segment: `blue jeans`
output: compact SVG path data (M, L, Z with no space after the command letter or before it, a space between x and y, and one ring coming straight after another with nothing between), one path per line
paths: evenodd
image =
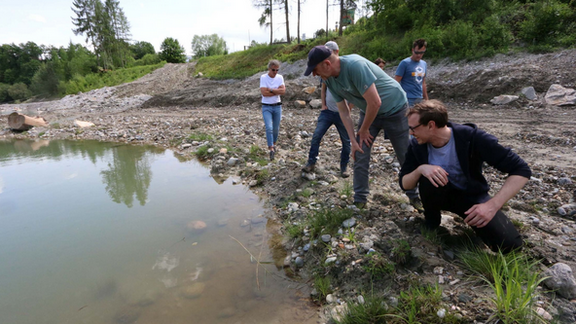
M265 126L267 143L268 147L272 147L277 142L279 131L280 124L282 113L282 104L272 106L262 105L262 113Z
M375 139L381 130L386 130L399 162L401 166L405 160L405 155L408 149L409 143L409 131L406 114L406 107L391 116L376 116L369 129L370 133ZM365 143L361 145L364 153L356 152L356 159L354 165L354 175L353 184L355 193L354 198L354 202L366 202L369 192L369 165L372 145L368 146ZM412 189L405 192L409 198L418 198L418 193L416 189ZM361 127L364 120L365 114L361 112L358 129Z
M340 163L341 171L345 171L347 167L350 157L351 146L348 134L338 112L334 112L327 109L325 110L321 110L320 114L317 120L317 125L312 138L308 161L308 164L315 164L319 151L320 144L323 137L329 128L333 125L335 125L339 133L342 144Z

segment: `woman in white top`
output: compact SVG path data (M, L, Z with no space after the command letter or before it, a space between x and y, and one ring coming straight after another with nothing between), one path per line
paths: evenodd
M275 150L275 146L278 136L282 110L280 95L285 94L285 86L283 77L278 74L280 63L278 60L271 60L268 64L268 73L261 76L260 81L260 88L262 96L262 113L265 125L266 131L267 144L270 152L270 160L274 160Z

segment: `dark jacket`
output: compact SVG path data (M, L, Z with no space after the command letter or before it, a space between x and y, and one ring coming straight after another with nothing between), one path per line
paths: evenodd
M509 175L517 175L525 177L529 179L531 176L531 171L526 162L510 149L506 148L499 144L496 137L481 130L474 124L461 124L448 123L448 126L452 128L454 136L456 151L461 168L466 178L466 187L464 191L468 194L473 196L482 195L486 195L490 188L482 173L482 166L484 162ZM412 138L399 176L401 189L403 176L412 172L419 166L423 164L428 164L428 153L427 144L418 144L416 139Z

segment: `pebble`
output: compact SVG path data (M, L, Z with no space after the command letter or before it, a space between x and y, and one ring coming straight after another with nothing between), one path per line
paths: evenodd
M327 234L325 234L321 236L322 241L326 243L330 242L331 238L331 235Z
M309 251L310 247L310 243L308 243L304 245L303 250L304 251L306 252Z
M345 228L349 228L353 227L356 223L356 222L355 218L352 218L345 220L342 224L343 227Z
M327 265L333 263L337 260L337 257L330 257L326 259L325 264Z
M301 257L297 257L295 260L295 265L300 268L303 267L304 263L304 259Z

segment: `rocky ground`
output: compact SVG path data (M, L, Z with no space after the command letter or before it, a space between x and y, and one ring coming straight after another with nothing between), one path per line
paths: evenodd
M342 301L355 299L371 285L393 292L406 289L412 282L439 283L449 311L470 322L486 322L494 310L488 301L490 293L486 286L470 276L458 260L456 246L434 244L420 234L421 216L408 204L397 183L398 164L390 143L381 136L377 138L373 149L371 169L371 193L367 210L353 209L350 191L352 180L339 177L339 136L333 127L324 137L315 174L306 175L300 171L305 163L318 112L310 107L320 98L316 79L302 76L305 61L281 65L287 88L276 161L265 163L266 152L253 149L266 147L264 130L259 103L259 74L245 80L212 81L198 76L194 64L170 64L135 82L67 97L57 101L0 106L0 115L17 111L31 116L40 115L51 125L16 134L8 129L7 118L0 118L0 138L61 139L85 139L155 145L173 149L184 158L192 158L197 150L202 151L215 179L236 177L269 202L270 216L288 224L300 224L306 215L324 206L340 206L354 210L354 234L325 238L332 251L330 255L315 253L314 245L305 234L301 240L286 240L285 245L290 251L284 264L305 279L312 271L322 267L332 278L332 293L324 310L326 315L339 307ZM513 148L532 167L533 177L521 192L506 205L506 213L516 221L527 244L526 251L546 267L562 262L576 270L576 190L576 112L574 104L552 105L545 97L551 85L558 84L569 89L575 88L576 76L572 68L576 49L542 55L525 54L503 55L475 62L432 62L427 80L430 97L447 102L452 122L472 122L498 137L503 145ZM367 253L375 251L384 258L394 259L394 242L409 241L410 251L409 260L386 280L371 280L363 265ZM560 323L576 323L576 282L562 294L545 293L538 305ZM467 233L466 225L454 215L446 214L442 224L452 238ZM506 177L486 167L486 177L497 191ZM499 95L519 95L509 103L494 105L489 101ZM75 120L92 122L96 126L84 128L75 125ZM530 93L520 95L523 88L531 86L535 89L535 98ZM211 135L212 139L202 138L203 134Z

